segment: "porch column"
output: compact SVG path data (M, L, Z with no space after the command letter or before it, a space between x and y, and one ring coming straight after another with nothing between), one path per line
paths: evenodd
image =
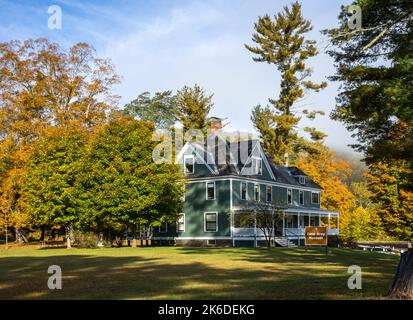
M234 212L235 211L231 210L231 232L232 242L232 246L235 247L234 229Z
M330 229L330 215L332 214L328 213L328 229Z
M301 227L300 223L301 219L300 220L301 215L299 211L297 214L297 218L298 224L297 223L298 237L298 245L300 248L300 241L301 231Z
M254 212L255 216L254 221L254 247L257 248L257 214L255 210Z
M285 212L283 212L283 234L281 235L285 236Z
M320 227L321 225L321 214L319 214L318 226Z

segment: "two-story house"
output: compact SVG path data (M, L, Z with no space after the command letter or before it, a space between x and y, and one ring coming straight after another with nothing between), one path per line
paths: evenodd
M213 149L196 142L187 142L175 160L180 166L186 178L183 213L176 224L166 224L154 230L154 240L174 240L177 245L199 245L256 246L264 242L264 234L258 227L241 225L237 216L252 210L258 204L277 204L282 212L282 217L274 228L276 232L276 243L281 246L292 246L303 245L305 226L328 226L328 235L337 235L339 231L338 212L320 209L320 199L322 188L297 167L276 166L264 152L259 141L250 139L242 141L230 142L220 137L219 130L213 138L225 151L225 160L218 161L217 151L214 156Z

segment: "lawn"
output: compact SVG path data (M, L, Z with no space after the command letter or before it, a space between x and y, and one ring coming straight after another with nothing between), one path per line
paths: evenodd
M344 249L333 249L327 257L323 250L316 249L310 250L281 248L269 249L154 247L150 248L87 249L20 249L0 250L0 299L373 299L382 298L386 292L397 267L398 257L383 254ZM63 290L48 290L47 285L48 274L47 270L50 265L58 265L62 268L63 278ZM347 268L351 265L359 265L363 272L363 290L349 290L347 286L348 273Z

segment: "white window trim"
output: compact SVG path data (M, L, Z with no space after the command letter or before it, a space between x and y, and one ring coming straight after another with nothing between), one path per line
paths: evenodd
M266 201L267 203L271 203L272 201L273 195L273 191L272 186L268 185L266 185ZM269 202L268 198L268 188L270 189L271 199Z
M300 190L299 191L299 204L301 205L305 205L305 195L304 191ZM301 203L301 193L303 196L303 203Z
M208 183L208 180L205 184L206 190L206 198L204 198L208 201L212 201L216 200L216 185L215 181L209 181ZM213 183L214 187L214 197L213 199L209 199L208 196L208 185L209 183Z
M311 192L311 203L314 204L320 204L320 193L318 192ZM318 202L313 202L313 194L317 194L318 198Z
M186 220L185 213L181 213L180 215L180 219L182 216L183 220L183 230L179 230L179 219L178 217L177 226L177 232L185 232L186 228Z
M304 176L299 176L299 182L301 185L305 185L307 181L307 178Z
M195 172L195 155L184 155L184 164L183 162L184 172L186 174L194 174ZM186 165L186 159L190 159L191 158L193 162L193 168L192 172L187 172Z
M262 157L252 156L251 157L251 167L252 167L254 171L253 174L260 175L262 176L263 172L263 162ZM253 166L253 160L259 160L260 162L260 164L261 172L256 173L255 170L255 168Z
M240 185L240 199L243 200L248 200L248 183L246 182L241 182ZM246 187L245 199L242 198L242 187L244 183Z
M161 226L159 226L159 233L163 234L168 233L168 223L167 222L163 222L163 223L165 226L165 231L161 231Z
M218 222L218 212L204 212L204 232L213 233L218 232L218 227L219 229ZM216 230L214 231L207 231L206 228L206 215L208 214L215 214L216 218Z
M287 203L288 205L292 205L293 203L293 189L287 189ZM288 194L290 190L291 194L291 202L288 201Z
M260 202L261 198L260 188L260 184L254 184L253 195L253 197L254 201L259 202ZM256 201L256 194L255 189L257 185L258 187L258 198Z

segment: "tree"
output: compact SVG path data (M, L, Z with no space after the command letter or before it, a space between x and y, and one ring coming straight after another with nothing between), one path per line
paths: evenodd
M79 131L54 128L50 128L44 137L36 143L34 152L28 166L27 175L24 188L26 208L29 213L29 219L32 224L37 227L56 229L64 228L66 233L67 248L70 248L73 241L73 232L74 224L79 221L79 204L76 196L78 192L77 177L79 168L82 164L81 158L85 150L85 143L87 139L84 132Z
M271 203L267 203L255 202L252 206L245 211L247 212L236 214L235 216L237 220L235 222L238 226L243 227L255 227L263 233L265 240L267 248L275 245L274 241L276 235L279 222L283 220L284 212L281 205L275 202Z
M413 90L413 61L411 52L413 48L413 8L410 0L358 0L353 3L359 5L363 15L363 29L349 32L347 24L347 10L343 7L339 17L340 27L324 31L329 36L334 47L329 53L335 60L338 72L331 79L341 81L343 90L338 96L336 107L332 114L332 118L343 122L359 141L353 147L365 153L367 162L370 166L370 186L376 200L381 206L379 213L387 232L407 240L413 240L411 231L413 200L413 157L411 152L413 145L413 108L411 103ZM389 293L391 297L413 298L413 250L402 255L397 273L392 287Z
M23 42L15 41L0 43L0 211L3 215L11 213L11 224L17 231L25 225L21 192L21 187L25 178L27 165L33 151L32 144L41 137L46 127L56 127L68 129L82 127L89 129L106 121L106 113L115 107L116 97L112 91L113 85L117 83L119 79L114 72L112 64L107 60L98 58L93 48L86 43L78 43L68 50L64 50L60 46L45 39L30 39Z
M319 150L317 154L312 154L304 153L299 156L296 162L298 167L306 173L309 177L323 188L323 192L321 198L321 208L329 210L337 210L340 214L340 231L343 235L348 233L347 227L349 222L351 212L355 204L355 200L354 196L345 183L351 173L351 169L350 164L343 160L336 159L335 153L320 143L318 147Z
M154 123L157 128L169 128L173 126L178 119L178 112L176 104L176 98L172 95L172 91L156 92L152 98L149 92L145 92L141 94L134 100L125 106L124 110L127 115L138 117L140 120L147 121Z
M244 45L247 49L256 56L252 59L257 62L264 62L274 65L281 74L281 83L279 99L269 99L270 105L264 107L256 106L253 110L251 119L263 139L263 146L266 152L271 155L277 164L284 164L284 154L296 155L304 139L299 139L296 129L302 116L296 110L296 103L305 96L306 91L318 91L326 87L327 83L316 84L308 79L313 71L305 65L306 60L317 55L316 42L305 38L305 34L312 30L311 22L302 16L300 3L294 2L290 8L286 6L282 13L278 13L273 20L269 15L261 16L255 26L255 32L252 39L257 46ZM315 140L325 137L322 133L313 128L306 128ZM303 110L302 114L313 120L317 114L324 114L320 111L313 111Z
M110 229L123 229L127 225L136 229L140 225L146 225L148 230L154 226L158 226L165 221L176 221L178 216L182 211L181 197L183 193L183 189L179 167L173 164L155 164L152 158L152 152L157 142L151 140L155 129L152 123L136 120L126 115L112 120L101 128L95 135L88 151L82 161L84 165L79 180L81 186L79 196L83 213L80 218L80 224L82 228L91 228L100 232Z
M179 91L176 96L176 102L178 110L178 117L183 125L184 131L191 129L197 129L205 131L207 130L208 115L213 105L212 99L213 95L208 96L205 92L199 85L195 84L194 87L190 87L186 86Z
M413 9L410 0L362 0L353 3L360 6L363 16L363 29L350 32L347 28L347 9L343 7L339 17L340 21L340 27L323 32L329 36L334 48L328 52L336 62L337 72L331 79L342 83L343 91L338 95L336 107L332 114L332 118L343 122L349 130L353 132L359 143L354 145L356 149L365 153L368 164L384 160L394 160L409 159L412 163L413 131L413 108L411 103L413 96L413 62L411 53L413 46L413 28L411 21L413 14Z

